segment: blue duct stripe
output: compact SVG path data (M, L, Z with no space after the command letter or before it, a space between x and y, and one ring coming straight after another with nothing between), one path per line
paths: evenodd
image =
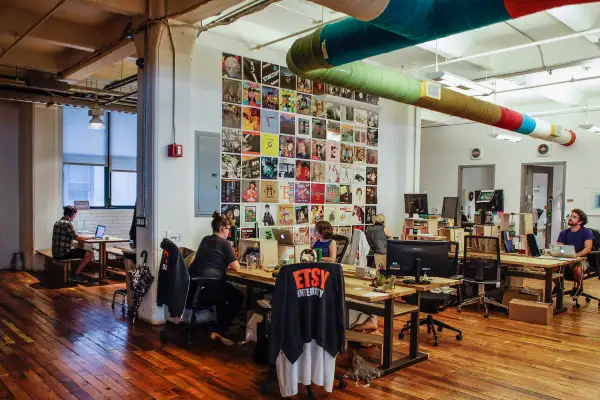
M523 114L523 122L520 128L515 131L522 134L528 135L534 131L536 127L536 123L535 119L530 116L526 114Z
M320 41L326 43L327 61L330 65L337 66L377 55L412 46L451 35L511 19L502 0L391 0L389 6L374 21L364 22L351 18L326 26L321 33Z

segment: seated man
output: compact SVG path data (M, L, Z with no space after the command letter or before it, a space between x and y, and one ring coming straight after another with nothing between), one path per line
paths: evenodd
M84 239L78 236L72 223L77 214L77 209L71 205L64 207L63 217L54 224L52 240L52 250L53 258L57 260L62 260L79 258L83 259L73 275L72 280L77 283L82 283L86 281L79 275L93 257L93 253L80 248L72 248L72 241Z
M569 228L561 232L558 237L557 244L562 245L569 245L574 246L577 257L586 257L593 249L593 232L585 227L588 221L587 215L581 209L573 209L569 218L568 223ZM583 290L583 275L588 264L587 259L571 267L574 281L574 287L571 295L578 296Z

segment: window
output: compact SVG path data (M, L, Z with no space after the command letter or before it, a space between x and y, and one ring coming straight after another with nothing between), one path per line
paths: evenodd
M89 119L88 110L81 108L63 107L63 205L73 204L77 200L89 201L91 207L131 207L135 205L137 184L137 115L112 112L104 114L105 129L93 130L88 128Z

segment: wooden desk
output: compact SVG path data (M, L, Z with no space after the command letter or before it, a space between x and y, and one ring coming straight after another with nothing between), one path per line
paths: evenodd
M409 311L411 315L410 347L408 355L398 360L393 360L392 356L393 346L394 303L396 298L418 293L414 288L398 286L390 293L373 292L368 280L344 276L346 298L368 303L384 302L384 324L383 357L382 365L378 367L382 375L386 375L427 359L429 354L419 352L418 336L419 330L419 305L413 306ZM272 272L267 272L260 269L243 269L237 272L228 271L229 280L248 286L248 293L252 293L254 287L273 287L276 279L272 276Z
M562 279L563 275L562 271L565 266L573 265L583 260L585 258L578 258L566 260L530 257L523 255L500 253L500 261L508 276L518 277L541 280L545 280L544 303L552 303L552 284L555 279ZM565 313L566 309L563 305L563 292L560 284L557 284L557 295L556 306L554 314ZM469 253L470 256L480 259L494 259L496 254L482 253ZM533 271L521 271L510 268L512 267L520 267L537 268L544 271L537 272ZM464 257L464 252L458 255L462 260Z
M413 289L418 292L426 292L430 291L434 289L438 289L443 287L460 285L461 281L460 280L437 277L428 277L427 279L431 280L431 282L427 284L407 284L402 282L403 277L399 277L396 283L396 287L404 287ZM355 267L351 265L343 265L343 272L346 279L354 279L371 282L371 278L362 278L356 277ZM407 277L403 279L408 279L412 277Z
M111 237L108 239L103 239L89 238L78 241L81 248L85 244L98 244L99 248L99 262L100 266L99 281L103 283L106 279L107 256L106 247L107 243L120 243L129 242L129 239L125 239L116 237Z

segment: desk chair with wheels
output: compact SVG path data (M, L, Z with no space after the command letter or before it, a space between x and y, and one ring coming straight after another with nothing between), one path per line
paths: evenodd
M438 337L436 331L442 332L444 328L453 331L457 333L456 340L462 340L462 331L436 319L432 316L444 311L456 302L456 296L452 294L447 294L443 292L436 293L432 292L425 292L421 294L420 312L427 313L427 317L421 319L419 323L420 326L426 325L428 334L433 333L434 340L433 345L438 347ZM461 276L457 275L459 250L458 242L448 242L451 256L446 264L437 266L437 268L430 271L430 276L457 279L461 279ZM412 295L405 298L406 302L410 304L416 305L418 301L417 295ZM399 336L400 340L404 338L404 332L410 329L411 325L409 320L401 330Z
M595 229L591 229L594 237L593 242L593 251L588 255L587 260L589 264L584 272L583 279L584 281L589 279L596 278L600 279L600 231ZM592 299L598 302L598 307L600 307L600 298L597 297L583 291L576 293L571 290L564 293L568 295L571 295L575 303L575 308L580 308L579 298L583 296L588 304ZM565 268L565 279L570 280L574 280L571 268Z
M342 263L349 244L349 238L345 236L336 234L332 236L332 240L336 241L337 251L336 262L338 263Z
M485 310L484 317L489 318L489 305L493 305L500 308L506 312L508 311L508 307L486 295L485 285L495 285L498 287L501 283L501 269L499 237L471 236L466 236L464 239L464 262L462 271L463 279L463 285L470 284L478 286L478 295L462 302L458 307L457 311L461 312L463 307L468 305L477 304L483 305ZM474 252L486 252L490 256L483 258L476 258L470 254Z

